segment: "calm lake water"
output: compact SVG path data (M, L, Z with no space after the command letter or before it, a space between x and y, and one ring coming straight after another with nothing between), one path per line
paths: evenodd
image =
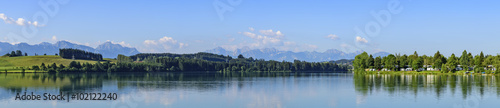
M80 74L16 73L0 74L0 108L29 107L39 108L44 107L109 108L132 108L165 107L181 108L192 107L233 108L243 108L247 107L254 108L311 108L334 107L344 108L355 107L365 108L372 107L433 108L461 108L496 107L500 106L500 77L488 75L467 75L463 76L449 75L354 75L350 73L225 73L203 72L191 72L187 73L102 73ZM16 94L25 92L38 94L49 93L56 94L60 92L73 93L83 92L88 93L117 93L119 99L114 101L92 100L51 101L47 100L33 101L23 101L15 100Z

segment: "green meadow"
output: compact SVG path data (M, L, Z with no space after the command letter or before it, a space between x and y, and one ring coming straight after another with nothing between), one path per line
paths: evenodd
M6 72L4 71L11 72L21 72L23 67L25 70L25 72L34 72L34 70L30 70L27 68L32 68L30 67L35 65L40 66L43 62L46 66L51 64L56 63L57 65L62 64L66 66L70 64L70 62L74 61L82 63L86 63L87 62L93 64L98 62L99 61L91 60L79 60L65 59L59 56L51 55L47 55L43 56L28 56L8 57L4 56L0 57L0 72ZM103 59L106 61L115 62L117 61L113 59ZM105 62L104 61L100 61L103 62Z

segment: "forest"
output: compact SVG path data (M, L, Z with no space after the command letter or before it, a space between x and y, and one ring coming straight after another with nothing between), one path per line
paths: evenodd
M389 54L388 56L382 57L374 57L365 52L362 53L356 56L353 62L353 67L355 72L363 72L367 70L373 69L378 71L382 70L395 71L402 71L402 69L410 68L416 71L422 71L428 69L432 69L432 71L439 71L442 73L454 73L461 70L466 71L472 71L477 73L481 72L490 73L500 73L500 71L494 67L500 67L500 55L492 56L494 55L484 55L482 51L479 55L471 55L473 54L464 50L460 56L453 54L447 57L443 56L438 50L433 56L422 55L421 57L416 51L411 55Z
M81 50L77 49L67 48L69 49L64 48L66 49L59 49L59 54L62 58L69 59L76 59L93 60L103 60L103 58L101 54L94 53Z

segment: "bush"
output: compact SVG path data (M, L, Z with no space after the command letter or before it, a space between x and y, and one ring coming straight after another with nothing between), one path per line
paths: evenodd
M485 74L486 73L487 74L491 74L492 72L492 70L486 70Z
M52 73L56 73L57 71L55 69L51 68L47 70L47 72Z
M441 73L448 73L449 71L450 70L446 67L443 67L441 71Z

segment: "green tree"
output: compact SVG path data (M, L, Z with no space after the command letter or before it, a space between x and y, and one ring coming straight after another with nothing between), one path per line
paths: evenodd
M386 58L386 59L384 67L390 70L395 70L396 61L396 57L392 54L390 54L384 58Z
M374 61L374 68L377 69L381 69L382 62L382 58L379 56L375 58Z
M45 71L47 68L43 62L40 67L42 71L43 69Z
M365 61L367 61L366 59L369 57L367 53L365 52L364 52L360 54L356 56L355 55L355 60L353 62L353 66L354 70L359 72L362 71L367 68Z
M468 69L468 66L470 66L470 62L469 64L470 61L466 50L464 50L461 56L459 62L460 60L460 66L461 64L463 69Z
M401 57L399 60L399 66L402 68L407 68L405 67L408 63L407 62L407 55L405 54L402 56Z
M15 57L16 56L16 52L14 51L12 51L10 55L10 57Z
M370 68L374 68L374 59L372 55L370 53L369 59L368 57L366 66Z
M444 63L443 58L442 60L442 56L438 50L434 55L434 63L433 67L436 68L441 68Z
M441 72L444 73L448 73L449 72L449 68L448 68L447 64L446 64L442 65L442 67Z
M417 70L422 67L423 63L423 61L421 57L418 57L417 59L413 61L412 66L413 69L416 70Z
M456 69L458 64L459 64L459 62L456 57L455 54L452 54L448 59L447 66L449 69L449 71L453 72L453 73L457 71Z
M54 62L51 66L52 69L56 70L57 68L56 62L55 64Z
M62 64L60 64L58 68L59 69L64 69L66 67Z
M479 72L483 72L484 70L484 66L482 64L482 60L483 62L481 55L476 55L476 57L474 57L475 67L474 68L474 72L479 73Z
M14 55L18 56L22 56L23 55L22 51L18 50L16 50L16 54Z
M39 66L34 65L33 67L32 65L32 70L36 71L35 72L39 70L40 70Z

